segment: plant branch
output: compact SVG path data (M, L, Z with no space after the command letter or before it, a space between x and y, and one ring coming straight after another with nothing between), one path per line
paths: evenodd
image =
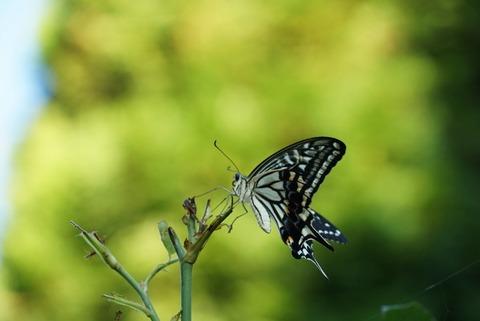
M143 282L139 283L123 268L119 262L105 245L96 232L88 232L72 221L70 223L76 228L81 231L81 235L82 237L102 260L105 264L117 272L134 288L144 304L143 308L137 308L141 305L132 301L115 296L106 296L108 300L124 305L129 306L138 311L142 312L153 321L160 321L160 320L153 306L149 297L147 288Z
M217 216L213 222L209 225L201 235L199 239L195 242L187 252L184 257L182 261L193 264L195 263L201 251L204 247L213 232L219 228L223 222L233 211L233 197L232 199L232 203L228 209Z

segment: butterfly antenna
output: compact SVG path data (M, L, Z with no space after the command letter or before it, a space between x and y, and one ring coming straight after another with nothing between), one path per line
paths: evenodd
M214 143L214 145L221 153L222 154L230 161L237 171L238 172L240 172L239 168L237 166L229 156L224 152L223 151L217 144L217 140L215 140Z

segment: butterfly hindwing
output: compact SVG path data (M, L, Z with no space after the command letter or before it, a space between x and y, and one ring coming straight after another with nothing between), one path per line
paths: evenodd
M313 230L325 239L339 243L346 244L348 241L341 231L337 228L325 218L321 215L311 209L307 209L311 213L312 219L310 225L311 229Z

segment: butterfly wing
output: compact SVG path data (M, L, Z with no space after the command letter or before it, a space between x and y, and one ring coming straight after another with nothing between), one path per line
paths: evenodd
M293 256L298 259L303 258L310 260L325 274L313 255L312 240L315 240L331 250L334 248L325 240L331 240L346 244L347 240L337 228L322 216L309 208L313 196L325 177L345 153L346 148L344 143L334 138L326 137L315 137L298 142L288 146L270 156L257 166L247 178L243 177L249 195L243 199L250 204L260 225L266 232L270 232L270 221L269 217L273 217L280 232L283 241L291 248Z
M341 231L320 214L307 207L299 216L298 221L293 221L290 216L285 215L280 222L280 217L274 217L282 239L290 248L293 257L297 259L306 259L312 261L327 279L327 276L315 258L313 252L313 244L312 240L316 240L321 244L332 251L335 249L326 241L329 240L345 244L348 241Z
M295 203L299 203L298 200L295 202L295 197L301 197L305 205L302 207L308 207L314 194L326 176L330 171L343 156L346 150L345 144L338 139L327 137L316 137L303 140L288 146L270 156L258 165L251 173L248 177L251 182L256 181L255 189L260 184L274 182L279 180L284 182L288 186L284 186L286 190L291 191L289 195ZM275 172L279 174L278 180L266 177Z

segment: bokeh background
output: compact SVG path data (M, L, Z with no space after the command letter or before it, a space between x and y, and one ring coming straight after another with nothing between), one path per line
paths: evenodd
M310 262L294 260L275 230L269 236L260 229L251 213L237 220L231 233L223 229L214 234L194 268L193 314L195 320L284 320L380 320L380 306L417 300L439 320L476 320L480 314L480 265L474 265L429 290L423 290L478 259L480 155L480 32L479 1L250 1L83 0L79 1L53 1L41 28L42 57L51 72L51 98L16 150L14 171L10 180L11 217L3 241L1 270L0 321L112 320L119 307L100 299L100 294L115 292L134 298L134 292L97 258L83 260L88 250L69 220L107 236L107 244L122 263L139 280L168 257L158 237L156 222L166 219L183 238L186 232L181 222L183 200L221 185L231 187L232 175L228 161L212 146L215 139L246 175L266 156L294 141L313 136L334 136L347 143L347 154L328 177L314 199L313 207L341 228L351 242L331 253L316 244L314 253L331 279L329 284ZM167 320L179 310L178 265L157 276L149 288L161 318ZM123 309L125 321L146 319L140 313ZM218 201L226 195L220 191L196 200L200 208L209 196Z

